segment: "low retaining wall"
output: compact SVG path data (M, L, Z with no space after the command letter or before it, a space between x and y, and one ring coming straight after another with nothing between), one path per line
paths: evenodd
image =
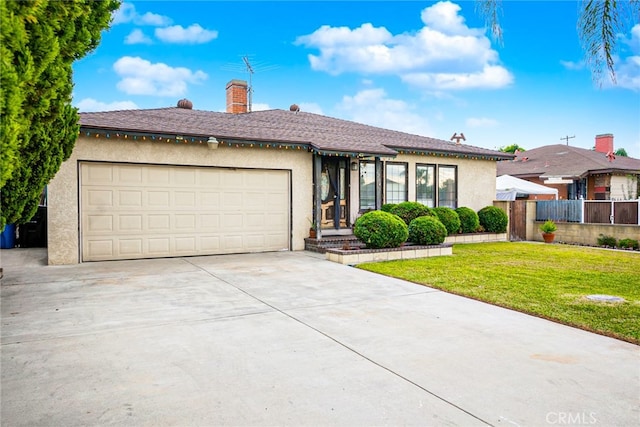
M463 243L478 243L497 242L508 241L507 233L469 233L467 234L459 234L447 236L444 243L458 244Z
M597 240L600 235L611 236L618 240L623 239L631 239L640 240L640 226L636 225L600 224L591 224L569 223L556 222L557 230L555 233L555 242L559 242L586 245L597 245ZM538 228L544 221L534 221L535 228L536 232L529 236L529 240L543 241L542 235Z
M325 256L328 260L347 265L354 265L367 262L376 262L420 258L437 256L452 255L452 244L445 243L441 245L425 246L405 246L397 248L375 249L358 249L354 250L332 249L327 249Z

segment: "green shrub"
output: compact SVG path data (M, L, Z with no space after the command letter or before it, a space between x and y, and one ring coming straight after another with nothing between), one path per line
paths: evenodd
M418 217L428 215L433 216L435 215L430 208L420 203L416 202L402 202L394 206L390 212L399 216L408 226L412 220Z
M354 227L354 235L363 242L370 248L385 248L398 247L407 240L408 234L408 227L398 216L387 212L379 211L372 211L364 214L356 220Z
M381 209L382 211L392 213L393 208L398 205L396 204L392 203L382 204Z
M617 241L615 237L614 237L601 234L599 238L598 236L597 243L599 246L612 247L616 247L617 243Z
M447 235L447 229L437 217L431 216L422 216L413 220L409 226L409 240L417 244L426 245L434 245L443 243Z
M455 210L459 217L461 225L460 227L462 233L473 233L478 231L479 225L479 220L478 215L473 209L466 207L460 207Z
M626 238L624 239L620 239L618 242L618 246L621 248L627 248L636 250L640 249L640 245L638 240Z
M457 213L454 209L447 207L436 207L432 210L445 227L447 231L448 235L456 234L460 230L461 222L459 217Z
M486 232L495 233L502 233L506 232L508 221L508 215L501 209L494 206L487 206L478 211L479 222Z

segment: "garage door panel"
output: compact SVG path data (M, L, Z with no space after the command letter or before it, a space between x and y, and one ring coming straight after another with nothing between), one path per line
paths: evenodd
M213 253L217 253L220 249L220 240L219 236L201 236L201 249L206 252L210 251Z
M87 225L87 230L92 233L111 233L114 231L113 222L114 218L110 215L91 215L86 218L85 224Z
M118 197L117 200L117 204L121 207L127 207L142 208L142 199L143 195L142 191L121 190L117 192Z
M269 251L289 249L289 171L223 169L196 167L182 167L89 163L81 163L81 203L82 257L83 261Z
M186 253L190 254L196 252L196 236L185 236L181 237L175 237L175 251L178 253Z
M149 254L156 256L168 256L170 253L170 238L150 238L147 240L148 246L148 250Z
M196 183L196 170L184 168L185 169L173 169L174 173L173 178L173 185L177 187L183 187L192 188Z
M153 185L161 187L165 187L170 184L170 169L162 168L147 168L145 169L147 180L146 178L147 185Z
M162 208L169 209L170 205L170 193L167 191L148 191L147 196L148 204L147 202L147 207Z
M138 257L143 254L143 242L142 238L131 238L129 239L118 239L118 255L123 256L132 257Z
M103 259L109 259L114 256L113 246L113 242L110 238L105 240L93 240L88 242L89 248L88 247L89 252L93 254L96 257L103 257Z
M147 230L151 232L161 232L165 233L170 231L170 215L166 214L148 214L147 217Z
M117 181L114 183L120 186L132 186L139 187L143 182L143 171L141 167L130 166L132 167L118 169Z
M195 232L196 230L196 218L195 214L176 214L175 217L175 226L174 226L176 230L180 230L182 232L188 231Z
M96 184L113 184L114 179L113 176L114 170L110 165L106 164L102 165L98 164L94 164L92 168L84 168L82 172L82 176L83 182L89 181Z
M220 215L216 214L202 214L199 219L200 221L200 231L207 230L215 230L219 229L220 225Z
M91 207L112 207L114 204L113 199L113 192L110 190L92 190L87 193L87 205Z

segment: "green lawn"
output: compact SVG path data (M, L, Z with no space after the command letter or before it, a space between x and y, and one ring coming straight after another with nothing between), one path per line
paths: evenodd
M498 243L464 244L454 245L452 256L446 256L411 260L361 264L359 268L399 278L477 299L635 343L640 345L640 253L608 250L568 245L502 242ZM586 295L601 294L619 296L626 300L622 303L598 302L587 300Z

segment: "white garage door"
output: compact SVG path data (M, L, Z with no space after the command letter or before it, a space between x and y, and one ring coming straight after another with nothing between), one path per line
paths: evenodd
M81 162L81 217L82 261L90 261L204 255L285 250L290 248L290 186L289 171L119 164Z

